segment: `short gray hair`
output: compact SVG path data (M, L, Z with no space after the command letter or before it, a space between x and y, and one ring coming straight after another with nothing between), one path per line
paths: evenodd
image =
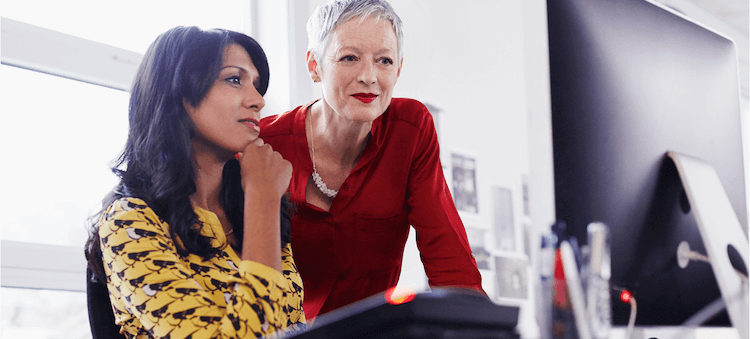
M307 51L310 52L318 58L322 57L328 44L331 34L336 27L358 16L363 20L369 17L387 20L392 24L397 38L398 58L394 63L399 63L403 56L403 37L402 22L389 3L385 0L332 0L324 4L318 6L307 22L308 44Z

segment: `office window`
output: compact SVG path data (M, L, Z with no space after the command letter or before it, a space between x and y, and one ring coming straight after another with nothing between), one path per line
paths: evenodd
M63 33L143 54L157 35L175 26L198 26L204 28L223 28L248 33L251 0L218 0L214 1L196 0L134 0L122 1L76 0L61 1L47 0L26 0L22 1L4 1L2 17L8 18Z
M0 131L0 149L5 164L0 184L4 191L0 203L5 218L0 224L2 239L60 245L81 246L86 237L84 220L99 207L99 201L117 180L107 167L124 145L127 132L127 107L128 93L69 79L4 65L0 69L1 108L5 118ZM102 47L115 46L141 54L159 33L177 25L192 25L242 30L249 20L249 2L240 0L204 1L139 1L108 2L85 0L59 2L34 0L4 3L3 17L100 43ZM40 42L30 41L27 45L3 46L3 64L13 48L30 48ZM77 78L73 71L44 69L43 71L85 81L91 80ZM98 60L89 65L95 69ZM129 81L119 88L127 89Z
M86 238L84 222L89 215L100 207L101 198L116 184L116 177L108 169L108 163L116 157L127 137L127 113L128 93L99 86L4 65L0 69L0 92L4 93L0 102L0 109L3 113L3 122L0 126L0 152L4 159L3 174L0 179L3 190L0 201L3 218L0 227L3 240L60 245L82 246Z
M0 321L0 338L65 339L90 338L85 291L83 245L87 236L86 219L100 207L101 199L118 181L108 168L124 146L127 135L128 88L143 53L158 34L178 25L229 29L249 33L252 0L199 1L195 0L166 0L102 1L88 0L54 1L26 0L3 3L2 64L0 68L0 109L3 113L3 121L0 125L0 153L2 157L0 208L0 237L2 241L2 277ZM107 72L124 61L129 64L116 72ZM127 56L114 62L112 56Z
M2 316L0 323L0 338L47 339L91 339L91 334L89 328L85 293L64 291L11 288L1 288L0 295L2 302L0 309Z

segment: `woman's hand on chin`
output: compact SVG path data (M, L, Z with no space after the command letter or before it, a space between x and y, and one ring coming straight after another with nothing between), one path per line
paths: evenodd
M262 139L258 138L246 146L242 152L238 153L236 157L240 164L241 168L242 186L246 197L250 194L258 194L265 195L269 199L278 200L288 189L292 173L292 165L269 145L264 143Z

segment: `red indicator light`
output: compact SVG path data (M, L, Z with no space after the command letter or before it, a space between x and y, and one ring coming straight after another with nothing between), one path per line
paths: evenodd
M625 290L621 292L620 297L621 300L626 303L629 303L631 298L631 294L629 291Z
M386 302L392 305L396 305L403 304L409 302L415 298L416 294L411 288L407 287L402 287L398 286L388 289L385 293L385 298Z

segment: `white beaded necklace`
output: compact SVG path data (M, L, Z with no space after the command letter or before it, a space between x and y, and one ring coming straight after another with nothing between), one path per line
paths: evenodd
M316 185L323 194L332 199L335 198L338 192L337 190L329 189L320 176L316 170L315 161L313 128L312 127L312 108L310 108L310 112L308 114L310 117L310 138L312 158L313 170L312 176L314 181Z

